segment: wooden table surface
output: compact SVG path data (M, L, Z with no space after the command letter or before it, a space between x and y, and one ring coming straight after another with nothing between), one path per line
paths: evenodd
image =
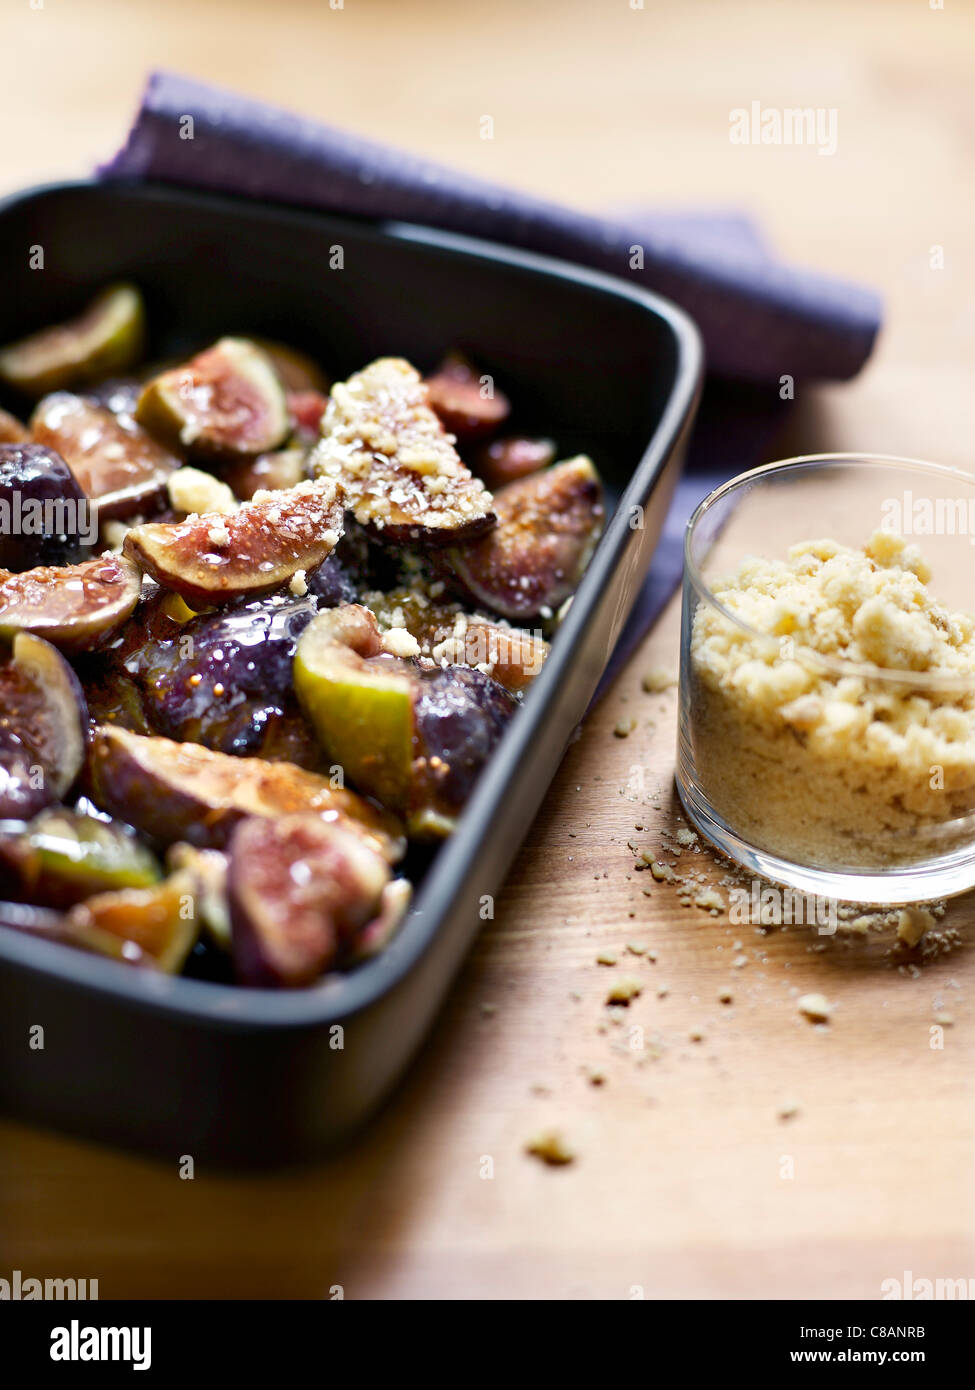
M927 962L899 956L882 935L851 946L795 928L766 935L679 905L673 888L636 871L628 840L663 847L677 820L673 799L674 692L644 694L640 676L654 665L676 670L677 612L673 605L574 745L433 1038L397 1099L351 1151L309 1169L243 1179L205 1173L181 1182L176 1169L7 1122L0 1125L0 1272L98 1277L103 1297L326 1296L338 1284L348 1297L878 1296L882 1279L975 1275L973 1204L973 910L967 898L949 906L957 948ZM971 468L975 420L975 202L973 198L975 10L954 0L933 11L924 0L696 3L559 0L533 5L349 0L340 12L312 0L169 0L165 3L5 4L0 26L2 52L0 189L80 172L118 142L148 66L174 66L586 207L632 202L737 206L755 213L782 254L877 285L887 297L888 322L872 364L854 384L803 390L782 454L841 447L920 456ZM729 111L757 99L768 105L837 108L838 151L730 145ZM576 1161L556 1169L524 1154L526 1140L549 1125L563 1133ZM607 1021L606 988L622 972L645 983L622 1025ZM796 994L823 991L838 1005L830 1027L816 1030L796 1012ZM929 1046L933 1015L953 1014L941 1051ZM646 1030L643 1053L628 1047L631 1025ZM495 140L479 139L481 115L494 116ZM621 717L638 721L628 739L613 737ZM627 942L652 949L657 960L625 954ZM620 953L616 969L596 964L599 952ZM692 864L722 875L704 852ZM647 795L631 791L639 767Z

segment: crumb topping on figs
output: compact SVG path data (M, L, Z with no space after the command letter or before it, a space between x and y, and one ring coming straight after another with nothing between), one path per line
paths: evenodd
M382 358L333 388L322 424L322 439L311 457L315 473L341 481L357 521L374 529L382 537L393 542L411 536L444 541L480 533L494 524L491 493L467 469L429 401L427 388L414 368L403 359Z
M511 432L509 395L457 351L426 379L403 357L379 357L332 387L332 372L290 344L257 337L224 337L188 358L171 354L190 324L164 324L154 365L140 363L147 336L143 298L133 285L106 288L79 317L0 348L0 385L36 402L29 426L0 409L0 926L134 967L262 988L312 988L328 971L360 969L393 941L438 840L450 835L536 674L597 540L603 519L600 480L585 456L555 466L555 442ZM299 324L299 342L322 336L320 323Z

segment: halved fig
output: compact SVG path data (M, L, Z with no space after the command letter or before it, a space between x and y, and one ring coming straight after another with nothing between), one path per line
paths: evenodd
M426 378L429 402L447 430L463 443L473 442L493 433L509 417L511 407L508 398L494 386L493 379L481 375L464 355L454 352L447 355L435 373Z
M448 664L477 667L514 693L524 690L540 672L550 649L541 633L511 626L506 622L467 612L458 603L431 599L418 589L395 589L383 594L364 594L364 601L375 613L382 629L395 632L397 626L403 627L417 642L420 660L428 659L442 666Z
M427 390L418 373L405 359L386 358L377 360L333 389L322 425L323 438L310 457L314 473L340 481L357 521L369 527L384 542L397 544L414 538L441 545L478 535L494 524L491 495L464 465L428 400Z
M219 459L255 455L277 448L289 434L291 425L283 387L267 353L248 339L225 338L180 367L165 371L145 386L135 411L138 422L173 448L201 458Z
M65 652L72 653L91 650L108 640L124 623L136 606L141 592L141 574L133 564L123 557L107 552L102 556L71 566L37 568L0 579L0 636L9 640L16 632L31 632L43 637Z
M301 637L295 657L294 686L328 756L341 765L357 787L407 819L407 830L420 836L448 834L484 762L496 744L517 702L502 686L480 671L455 666L424 673L413 662L388 654L375 615L360 605L347 605L316 616Z
M157 508L165 498L166 480L182 462L144 431L132 418L68 392L55 392L38 403L30 424L35 441L58 451L67 462L87 497L97 505L99 519L126 517Z
M75 320L42 330L0 350L0 378L21 393L37 398L51 391L86 383L126 371L142 356L145 340L145 313L142 297L136 286L120 284L104 289Z
M418 668L385 652L381 632L373 614L361 605L349 604L320 613L308 626L299 642L294 661L294 687L299 700L316 730L328 758L341 765L356 786L399 814L407 814L411 798L413 750L413 706L419 690Z
M404 877L389 881L383 891L378 915L357 934L349 960L350 964L358 963L381 953L400 929L412 897L412 887Z
M293 420L294 434L298 442L306 447L319 439L321 432L321 426L328 403L328 397L319 391L289 391L286 397L288 409Z
M0 444L27 442L29 433L26 427L15 417L3 409L0 409Z
M47 907L17 902L0 902L0 927L4 927L32 937L78 948L104 956L130 966L149 967L153 964L150 957L134 942L123 939L94 925L90 920L83 920Z
M464 591L496 613L515 621L537 616L550 616L576 588L601 533L604 516L601 482L591 461L583 455L505 487L494 496L499 523L492 532L470 545L452 549L447 558Z
M226 852L214 849L199 849L180 841L171 847L167 855L167 864L171 870L187 870L195 880L196 902L203 925L213 943L225 951L230 949L231 933L227 887L229 861Z
M0 821L0 858L16 879L19 896L31 902L57 907L68 907L96 893L128 888L145 888L158 882L162 873L153 855L123 825L61 807L50 807L18 830Z
M70 564L85 558L97 538L97 523L81 485L61 455L44 444L28 443L0 444L0 565L9 570L21 572L41 564Z
M149 523L131 528L125 537L124 552L163 587L173 590L198 609L272 591L300 570L313 570L325 560L343 533L343 502L335 483L329 479L303 482L285 492L259 494L231 515L207 513L174 523Z
M40 638L21 632L14 638L12 654L0 667L0 818L28 819L43 808L61 799L73 784L84 761L87 736L87 711L81 686L70 666L56 649Z
M120 728L97 726L94 732L87 771L91 797L98 806L124 819L155 842L168 846L182 839L198 848L224 848L235 825L246 816L278 817L296 812L313 812L357 835L393 863L404 851L401 829L396 821L352 791L333 785L333 779L284 762L268 762L261 758L241 758L160 737L144 737Z
M290 490L296 486L307 477L305 449L297 447L286 448L228 465L222 469L221 475L240 501L251 501L257 492Z
M248 985L297 987L313 984L337 959L359 931L377 916L390 874L386 861L354 835L315 816L295 815L276 820L250 819L237 827L231 840L228 885L233 953L238 980Z
M473 470L493 492L504 486L550 466L556 459L556 446L552 440L513 436L490 442L475 453L471 461Z
M155 968L166 973L179 973L199 936L200 920L196 897L197 883L189 871L177 871L161 882L147 888L131 888L97 894L71 908L67 915L68 926L81 934L92 932L134 944Z

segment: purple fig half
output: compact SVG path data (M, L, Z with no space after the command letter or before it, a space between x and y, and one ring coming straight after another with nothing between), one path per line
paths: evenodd
M385 860L357 837L314 816L294 815L277 820L251 819L238 826L231 841L228 885L233 953L238 980L248 985L300 987L312 984L330 967L357 932L378 915L390 870Z
M83 691L72 669L54 647L31 634L21 633L14 638L12 655L0 668L0 818L27 819L64 796L75 781L84 761L87 736L87 713Z

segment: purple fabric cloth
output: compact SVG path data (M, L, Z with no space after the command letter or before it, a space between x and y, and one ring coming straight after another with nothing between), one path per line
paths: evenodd
M854 376L868 357L881 321L881 302L871 290L777 262L751 220L729 210L653 211L633 206L600 218L454 171L431 161L176 74L159 71L151 76L127 144L100 171L102 178L157 180L360 216L413 221L553 255L636 281L674 300L693 316L704 339L710 378L685 468L649 578L599 690L604 690L665 603L681 574L681 534L690 510L715 484L761 461L785 409L778 396L778 378L842 380Z

